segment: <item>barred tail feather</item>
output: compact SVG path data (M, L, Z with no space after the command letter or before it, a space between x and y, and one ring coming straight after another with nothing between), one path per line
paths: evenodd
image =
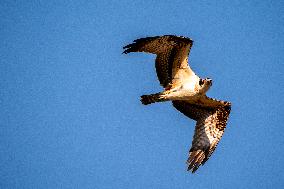
M161 93L156 93L158 94L144 95L141 96L141 100L139 100L143 103L142 104L146 105L157 102L166 101L161 97Z

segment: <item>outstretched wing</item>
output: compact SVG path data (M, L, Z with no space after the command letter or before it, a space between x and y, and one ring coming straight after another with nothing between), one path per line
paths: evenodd
M161 36L141 38L133 41L135 42L124 47L123 48L125 54L132 52L143 52L152 53L157 55L156 59L155 64L157 75L161 85L166 88L170 83L172 84L175 82L180 81L186 77L196 76L194 72L190 68L188 65L188 55L192 46L193 42L192 40L188 38L170 35L164 35L166 36ZM172 81L176 79L178 81Z
M185 101L173 101L173 106L178 110L188 117L197 121L191 148L189 152L189 157L187 161L188 167L188 171L192 171L193 174L198 168L201 164L203 165L209 158L214 151L224 132L230 112L231 108L231 104L228 102L218 101L220 102L219 106L212 107L199 105L195 104L191 104Z

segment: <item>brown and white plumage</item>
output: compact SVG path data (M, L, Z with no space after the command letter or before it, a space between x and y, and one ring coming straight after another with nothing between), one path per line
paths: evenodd
M181 80L192 76L197 77L194 73L189 66L187 61L188 59L188 55L193 44L193 42L191 39L183 37L179 37L171 35L164 35L166 36L161 36L142 38L133 41L135 42L122 48L126 49L122 52L126 54L132 52L145 52L155 54L157 55L155 63L156 71L160 83L164 88L169 86L169 84L173 84L179 80L176 79L179 75Z
M159 93L141 96L141 102L145 105L152 103L166 101L172 101L174 107L188 117L196 121L196 126L191 148L189 153L189 157L187 161L188 165L188 171L195 172L199 167L205 163L214 151L224 132L231 109L231 103L210 98L206 96L206 93L212 85L212 79L201 79L194 73L188 64L188 57L193 43L192 39L170 35L166 35L164 36L148 37L134 40L134 43L124 46L125 54L132 52L145 52L152 53L157 55L155 65L158 78L165 90Z
M185 115L194 120L197 121L196 124L195 131L192 143L192 148L191 146L189 157L187 161L188 165L188 170L195 172L201 164L204 164L209 158L214 151L224 132L230 112L231 108L231 104L228 102L219 101L220 105L215 107L198 105L189 103L184 101L173 101L173 106ZM211 99L215 102L216 100Z

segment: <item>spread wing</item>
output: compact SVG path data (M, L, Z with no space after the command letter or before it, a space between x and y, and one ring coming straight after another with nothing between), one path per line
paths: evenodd
M164 35L166 36L161 36L141 38L133 41L135 42L124 47L123 48L125 54L132 52L145 52L155 54L157 55L155 63L156 71L160 83L163 87L167 87L169 84L173 84L179 82L180 82L186 78L193 77L197 77L191 69L188 64L188 56L191 48L194 42L189 38L170 35Z
M201 164L203 165L207 161L214 151L224 132L230 112L231 108L231 104L228 102L218 101L220 106L205 106L197 104L192 104L185 101L173 101L173 106L185 115L192 119L197 121L194 134L191 148L189 152L189 157L187 161L188 167L188 171L192 171L193 174L198 168Z

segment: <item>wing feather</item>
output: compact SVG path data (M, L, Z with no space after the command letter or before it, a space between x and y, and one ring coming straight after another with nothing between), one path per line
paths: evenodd
M189 157L187 161L188 166L188 170L194 172L198 169L200 165L203 165L207 161L214 151L224 132L231 109L231 105L228 101L226 104L222 103L224 101L219 101L219 106L212 107L193 104L183 101L173 101L173 106L178 110L190 118L197 121L193 138L192 145L189 153Z
M123 47L125 54L132 52L144 52L156 54L157 56L155 65L158 78L160 83L163 87L167 87L171 83L173 83L174 78L178 80L177 78L183 78L188 77L195 74L190 68L187 61L188 59L188 55L192 46L193 42L190 38L183 37L179 36L169 35L159 36L136 39L133 43Z
M157 55L155 62L156 73L160 83L163 87L167 87L170 82L171 84L171 74L169 74L168 70L170 70L170 65L168 63L169 58L170 60L171 53L164 53Z

